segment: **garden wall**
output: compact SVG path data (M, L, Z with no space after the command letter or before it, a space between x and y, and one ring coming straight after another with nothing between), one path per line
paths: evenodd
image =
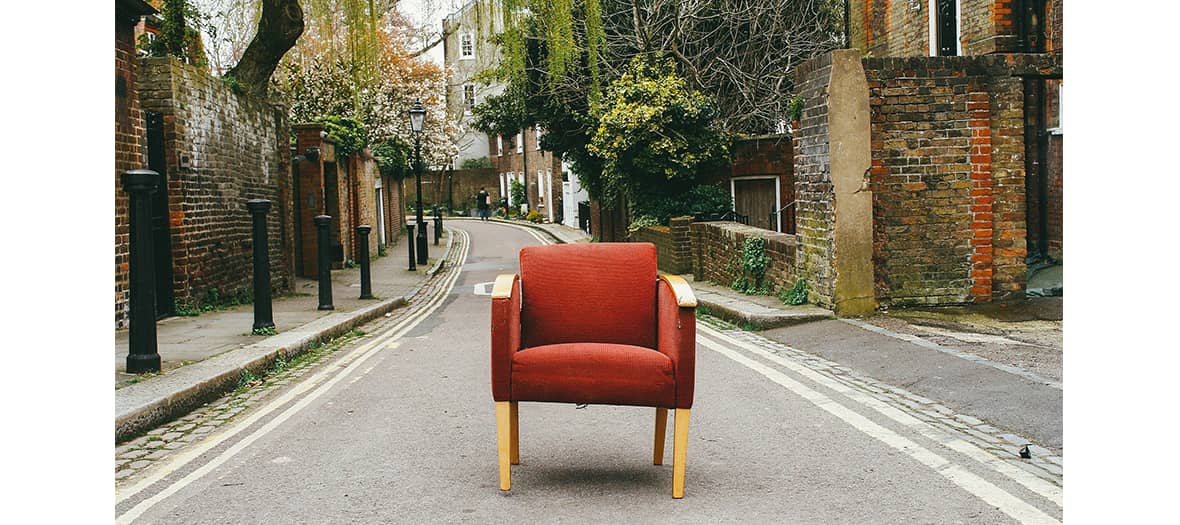
M272 200L272 208L267 217L272 286L276 290L292 289L293 217L290 189L289 129L285 109L267 102L237 94L230 86L204 71L171 58L141 58L138 90L143 110L162 114L164 125L165 177L168 200L174 291L177 301L200 304L213 289L224 297L252 288L252 259L251 218L246 208L246 200L260 198Z
M696 281L707 281L728 287L742 274L741 267L742 249L747 238L755 237L765 240L764 253L770 260L763 282L774 294L792 288L796 278L796 261L797 239L794 235L780 233L728 221L696 222L691 224L692 273Z
M690 226L692 217L678 217L670 219L670 226L651 226L643 227L632 233L629 239L633 242L651 242L657 247L658 266L661 271L673 274L684 274L692 272L692 244Z

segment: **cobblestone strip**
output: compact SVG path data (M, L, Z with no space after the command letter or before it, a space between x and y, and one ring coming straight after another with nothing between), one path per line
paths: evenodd
M431 276L408 297L408 307L398 309L340 337L316 347L286 363L282 362L265 377L244 376L238 389L172 422L148 431L145 435L115 446L115 479L117 484L123 483L179 450L201 439L274 396L289 384L297 383L320 364L326 362L342 348L359 344L395 325L416 311L415 305L421 305L443 292L449 276L461 271L463 248L468 239L465 232L451 230L455 235L454 243L442 268Z
M708 323L726 336L760 347L771 353L797 362L846 386L860 391L908 414L950 435L973 444L993 455L998 459L1059 486L1063 486L1063 458L1023 437L997 428L969 415L959 414L935 401L857 373L846 367L747 331L741 330L725 322L710 318L702 318ZM1021 458L1018 451L1026 444L1029 448L1031 459Z

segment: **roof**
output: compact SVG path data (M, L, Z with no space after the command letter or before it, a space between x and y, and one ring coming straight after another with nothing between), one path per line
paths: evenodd
M116 12L124 11L131 16L138 18L139 16L159 13L158 10L144 0L115 0L116 8Z

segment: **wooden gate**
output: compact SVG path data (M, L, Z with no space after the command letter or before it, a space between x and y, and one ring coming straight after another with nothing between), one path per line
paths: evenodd
M778 231L777 219L772 225L771 214L777 211L778 194L777 177L769 177L765 178L754 178L732 179L735 210L738 214L748 216L750 225L756 227L774 231Z

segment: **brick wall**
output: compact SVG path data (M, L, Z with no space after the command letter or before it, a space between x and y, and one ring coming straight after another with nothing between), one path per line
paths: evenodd
M116 79L115 100L115 307L115 324L118 329L127 327L129 311L128 295L129 291L129 200L127 194L121 187L120 174L129 170L146 168L145 150L146 146L144 119L136 86L138 71L134 42L133 25L127 14L117 9L115 20L115 75Z
M690 225L692 221L691 217L678 217L670 219L670 226L650 226L641 228L630 235L631 242L651 242L657 247L658 266L660 270L674 274L692 273L692 243Z
M833 188L830 176L829 141L826 88L831 72L831 54L826 54L796 67L796 91L804 100L804 109L799 128L794 134L794 172L797 215L795 232L798 236L797 273L808 280L811 301L820 304L832 305L834 294L834 211Z
M435 170L424 173L423 181L423 204L428 207L435 203L445 206L449 195L452 197L454 210L470 211L476 209L475 196L482 186L489 194L493 212L501 198L499 176L495 168L474 169ZM416 189L413 177L407 177L405 186L407 202L414 203L416 198ZM448 185L448 173L451 177Z
M852 47L865 51L873 57L909 57L930 55L930 17L934 15L930 0L855 0L850 3L850 36ZM1015 51L1016 31L1013 0L959 0L959 30L961 55L966 56ZM1054 0L1059 5L1062 0Z
M765 240L764 252L770 261L763 282L775 293L792 288L796 275L797 239L794 235L779 233L727 221L715 222L691 222L692 273L695 280L712 282L727 287L742 275L741 262L742 248L747 237L758 237Z
M1023 293L1026 277L1026 240L1023 105L1023 85L1004 56L864 60L872 108L874 220L874 260L878 299L891 304L952 304L1007 299ZM1031 62L1021 66L1039 68Z
M291 290L293 270L291 256L293 239L289 168L288 127L284 108L235 94L226 84L202 71L169 58L141 58L138 88L143 109L163 113L175 298L198 304L214 288L223 296L251 289L252 269L251 222L245 204L249 198L267 198L274 203L268 217L272 286L276 290Z

